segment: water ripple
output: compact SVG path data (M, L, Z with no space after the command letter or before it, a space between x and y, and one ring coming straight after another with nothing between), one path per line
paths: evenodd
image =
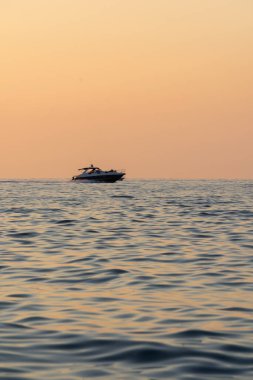
M1 291L0 308L1 312L0 377L4 379L78 380L84 378L123 379L169 379L181 380L226 379L249 380L253 378L252 285L253 261L253 217L252 181L127 181L106 186L100 184L80 185L65 181L15 181L0 181L1 199L0 205Z

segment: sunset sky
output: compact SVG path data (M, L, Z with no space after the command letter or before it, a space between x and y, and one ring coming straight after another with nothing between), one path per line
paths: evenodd
M115 168L126 168L128 178L253 178L253 0L19 0L0 0L0 178L58 177L67 178L75 174L77 168L92 163L106 169Z

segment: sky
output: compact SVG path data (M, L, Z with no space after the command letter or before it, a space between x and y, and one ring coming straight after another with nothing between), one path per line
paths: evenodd
M253 0L35 0L0 0L0 178L68 178L77 173L77 168L93 163L105 169L124 168L129 178L253 178Z

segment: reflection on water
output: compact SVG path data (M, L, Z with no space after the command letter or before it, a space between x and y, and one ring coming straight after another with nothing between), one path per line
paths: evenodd
M0 185L1 195L1 215L0 226L1 246L0 282L1 333L0 350L0 377L6 379L77 379L98 377L106 379L203 379L216 378L253 379L253 303L252 299L253 239L253 181L128 181L112 184L78 184L65 181L1 181Z

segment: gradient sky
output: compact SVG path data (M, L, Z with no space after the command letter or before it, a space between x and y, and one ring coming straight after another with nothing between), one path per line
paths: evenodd
M253 178L253 0L247 0L8 0L0 0L0 178L69 177L75 174L78 167L91 163L107 168L126 168L128 177L169 178Z

